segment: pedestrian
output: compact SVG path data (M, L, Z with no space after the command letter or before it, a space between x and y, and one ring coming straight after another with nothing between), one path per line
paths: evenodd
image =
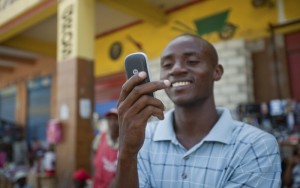
M116 172L117 158L119 142L119 135L118 114L117 109L113 108L108 111L105 116L107 123L107 132L101 131L99 141L95 155L94 160L94 175L93 182L94 188L108 188L115 177Z
M28 184L27 179L27 173L23 171L17 171L14 177L14 184L13 188L32 188L32 186Z
M44 171L45 175L48 176L54 176L56 173L56 160L55 145L53 144L49 144L49 145L46 152L45 153L43 161Z
M77 169L73 174L73 187L76 188L88 188L88 182L90 179L90 175L85 169L81 168Z
M287 160L286 164L286 168L284 172L283 171L284 186L287 188L291 187L292 188L299 188L300 186L300 144L296 144L298 145L294 148L293 155Z

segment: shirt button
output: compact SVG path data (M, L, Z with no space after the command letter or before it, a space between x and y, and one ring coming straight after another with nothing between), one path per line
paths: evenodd
M187 174L183 173L182 173L181 177L183 178L181 179L186 179L187 178Z
M186 156L182 159L187 160L189 159L189 156Z

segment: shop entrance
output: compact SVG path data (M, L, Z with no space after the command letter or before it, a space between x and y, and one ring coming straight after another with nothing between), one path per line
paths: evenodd
M9 87L11 88L4 89L4 90L0 92L0 119L15 123L16 117L16 88L14 87Z
M290 85L291 91L291 96L292 98L298 100L296 101L300 101L300 83L299 85L300 79L300 32L296 32L296 33L289 34L285 36L286 48L287 59L289 72Z

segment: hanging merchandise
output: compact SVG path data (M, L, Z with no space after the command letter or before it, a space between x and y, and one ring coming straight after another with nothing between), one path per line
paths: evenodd
M50 144L58 144L61 140L62 136L61 123L59 120L55 119L50 119L52 120L49 120L47 128L47 142Z

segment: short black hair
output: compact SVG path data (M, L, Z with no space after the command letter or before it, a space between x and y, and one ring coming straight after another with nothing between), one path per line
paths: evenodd
M218 64L218 54L215 48L210 42L198 35L189 33L185 33L178 35L172 39L172 41L176 39L176 38L185 37L190 37L203 42L203 44L207 47L204 49L208 51L207 52L210 56L212 61L216 63L214 64Z

